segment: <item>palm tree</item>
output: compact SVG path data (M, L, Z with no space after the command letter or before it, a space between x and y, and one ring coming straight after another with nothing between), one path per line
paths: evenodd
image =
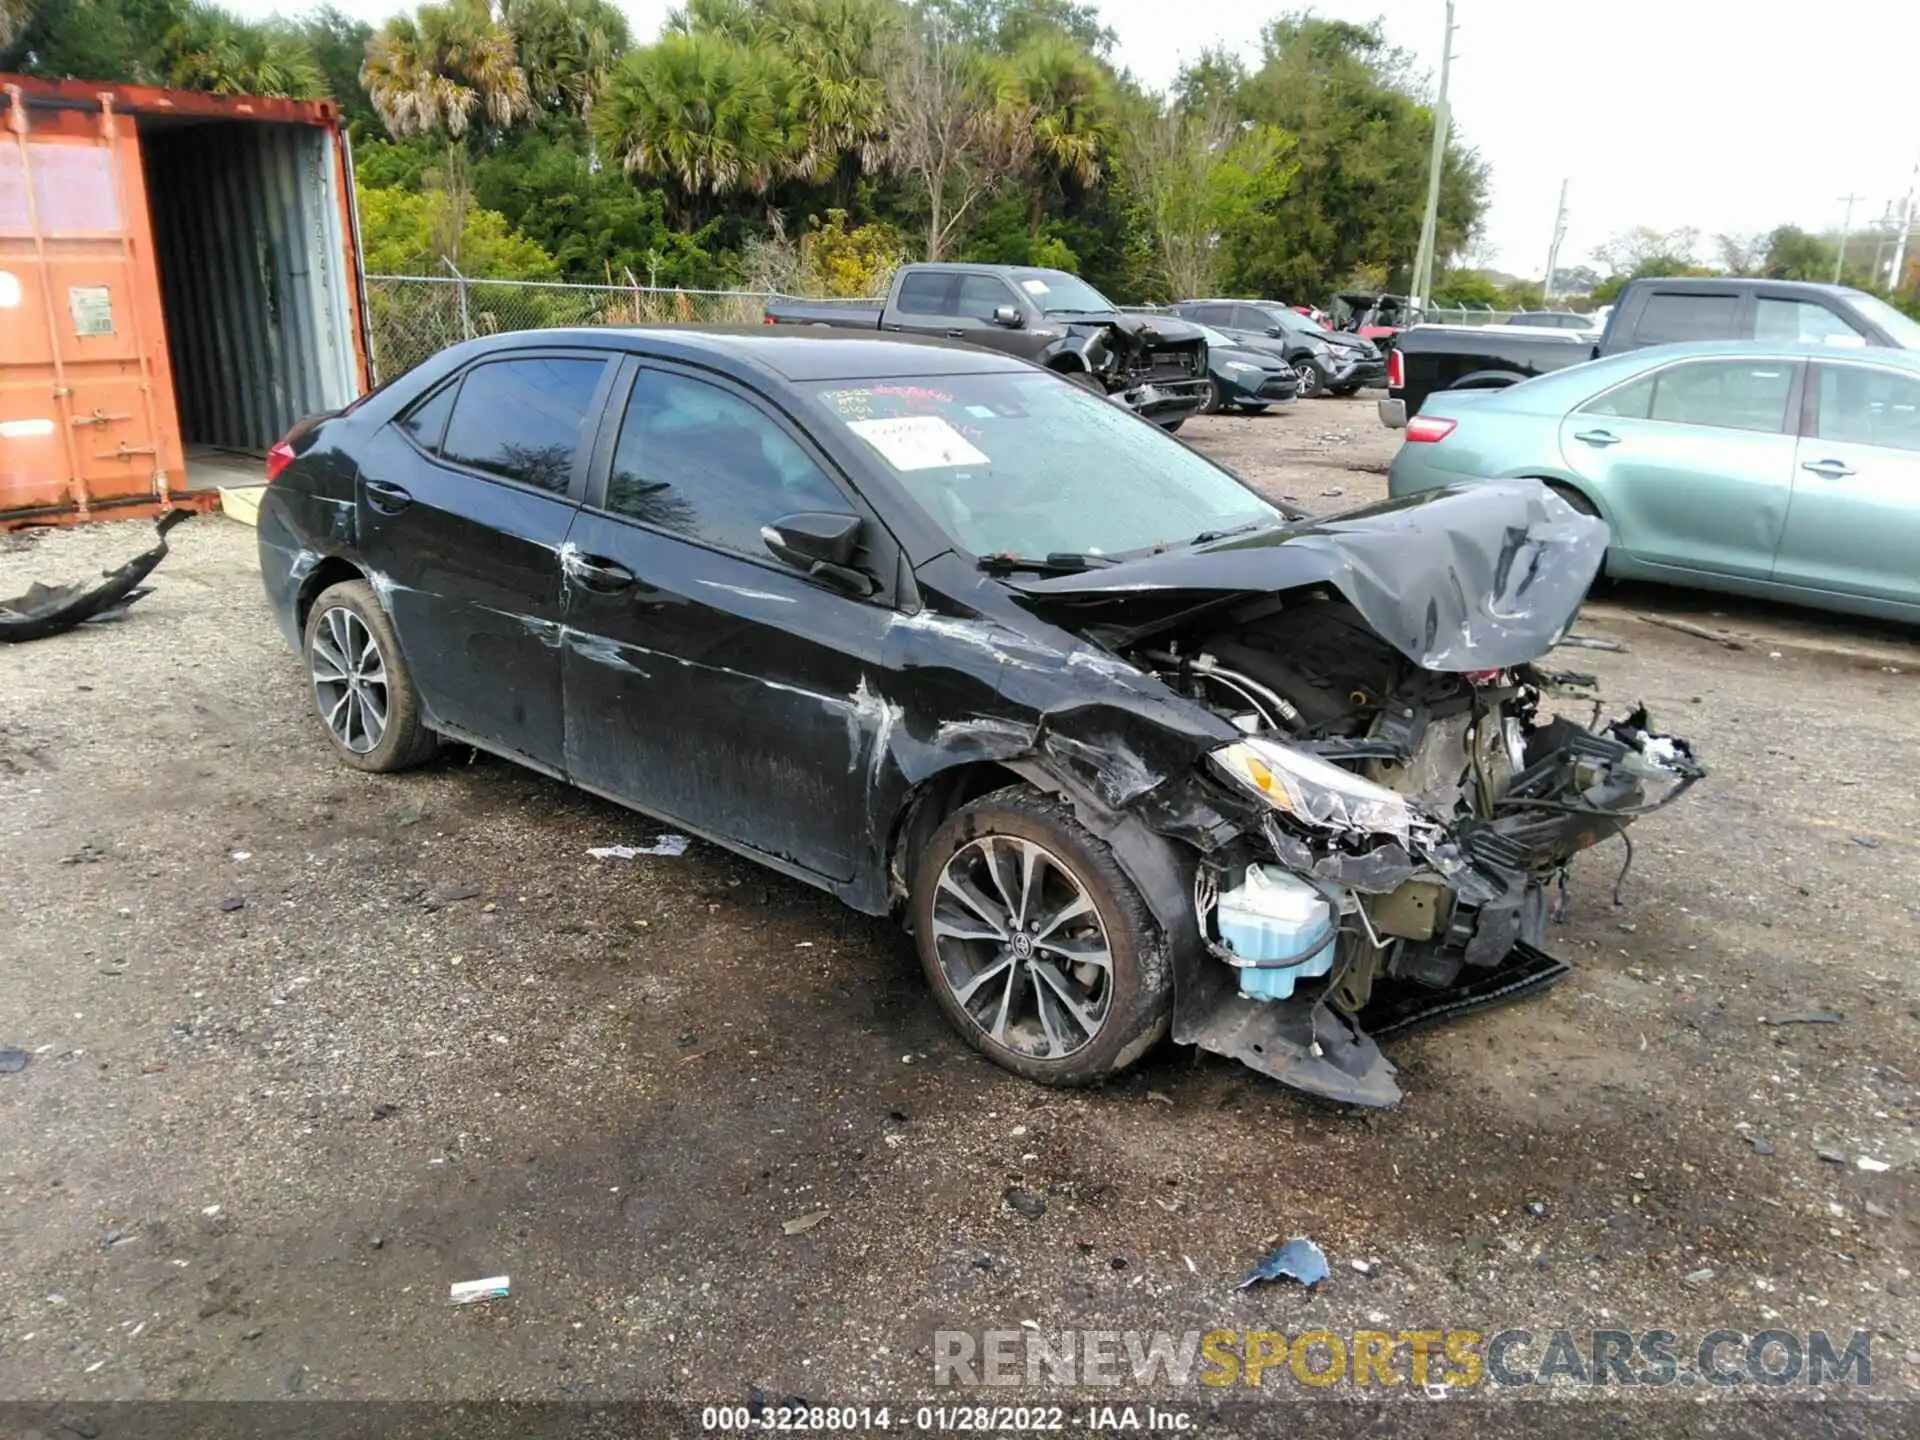
M679 192L679 219L689 230L710 200L740 191L762 191L783 166L791 152L784 103L793 78L776 54L746 47L723 35L667 33L654 45L631 52L614 72L591 120L596 138L607 154L620 156L625 170L668 182Z
M1030 214L1030 232L1038 236L1047 189L1063 191L1068 181L1084 189L1097 184L1102 174L1112 100L1111 84L1105 68L1086 51L1064 37L1048 35L1033 40L1013 56L1003 75L1003 102L1023 109L1030 117L1035 173Z
M859 165L872 170L884 161L887 105L882 70L886 48L895 35L899 11L889 0L783 0L767 8L754 43L777 50L792 65L797 79L789 95L796 142L788 173L813 178L840 166L843 155L854 157Z
M447 0L421 5L414 17L395 16L370 39L361 82L390 133L397 137L434 131L462 137L477 117L501 129L531 112L527 77L519 64L512 35L495 20L488 0Z
M198 0L189 6L165 40L167 82L177 87L227 94L312 98L327 94L326 79L303 35L281 21L258 26L241 21L215 5Z
M502 21L515 40L520 67L526 75L532 103L552 113L570 112L583 118L588 115L616 65L631 47L630 34L625 15L607 0L503 0Z

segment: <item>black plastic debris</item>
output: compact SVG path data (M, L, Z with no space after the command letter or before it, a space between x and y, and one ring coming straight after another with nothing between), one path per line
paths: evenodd
M0 1074L16 1073L24 1069L31 1058L25 1050L9 1047L0 1047Z
M1768 1017L1763 1017L1762 1023L1771 1026L1782 1026L1800 1024L1828 1024L1841 1023L1845 1017L1839 1012L1825 1009L1819 1009Z
M168 554L167 533L195 513L188 510L174 510L161 517L156 525L157 544L121 566L105 573L99 583L50 586L35 582L24 593L11 599L0 599L0 642L21 643L54 636L91 620L115 618L153 589L141 584Z
M236 894L224 898L219 905L220 911L229 913L236 912L244 908L246 903L244 897Z
M1761 1156L1770 1156L1776 1153L1775 1148L1771 1142L1756 1134L1747 1133L1742 1136L1750 1146L1755 1154Z
M1324 1253L1317 1244L1303 1237L1295 1237L1272 1252L1243 1276L1236 1288L1245 1289L1259 1283L1284 1278L1291 1279L1310 1289L1328 1277L1329 1267Z

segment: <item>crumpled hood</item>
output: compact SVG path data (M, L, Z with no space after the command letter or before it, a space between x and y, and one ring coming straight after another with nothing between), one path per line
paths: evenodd
M1381 359L1381 353L1374 341L1362 335L1349 332L1330 331L1320 337L1336 349L1353 352L1357 357L1364 359Z
M1144 349L1164 345L1196 343L1202 341L1202 332L1194 324L1171 316L1147 315L1129 312L1117 312L1109 317L1076 316L1070 319L1049 317L1047 323L1064 325L1071 333L1089 334L1104 330L1116 332Z
M1009 582L1035 610L1061 625L1110 624L1156 629L1173 623L1192 606L1321 584L1335 588L1383 639L1424 668L1445 672L1503 668L1538 659L1564 635L1602 563L1610 534L1604 521L1583 515L1538 481L1511 480L1455 486L1201 547L1161 553L1078 574Z

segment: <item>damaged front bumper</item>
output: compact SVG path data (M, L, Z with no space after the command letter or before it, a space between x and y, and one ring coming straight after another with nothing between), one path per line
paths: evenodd
M1114 403L1156 423L1164 424L1196 413L1204 406L1209 394L1209 383L1204 380L1155 380L1110 393L1108 398Z
M1398 835L1341 824L1306 824L1272 809L1253 815L1241 839L1204 859L1196 875L1195 912L1202 944L1220 964L1200 964L1176 1001L1172 1038L1231 1057L1296 1088L1349 1103L1390 1106L1401 1098L1393 1066L1376 1046L1376 1037L1535 994L1567 975L1569 967L1542 951L1550 885L1563 880L1572 857L1681 796L1706 773L1686 742L1656 733L1642 710L1594 732L1557 718L1514 740L1510 775L1491 802L1447 824L1423 814ZM1334 960L1324 979L1302 979L1284 999L1265 999L1247 977L1263 964L1225 946L1215 910L1221 894L1249 867L1276 864L1318 892L1337 925ZM1336 741L1327 747L1351 759L1357 746Z

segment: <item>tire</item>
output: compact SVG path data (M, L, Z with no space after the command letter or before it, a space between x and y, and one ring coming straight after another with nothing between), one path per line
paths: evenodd
M1343 398L1350 397L1358 392L1360 386L1355 384L1332 388L1330 393L1335 396Z
M1302 360L1293 367L1298 381L1297 398L1306 399L1316 398L1324 393L1326 382L1326 375L1319 365L1311 360Z
M1266 403L1249 402L1241 404L1237 408L1239 412L1248 416L1257 416L1266 413L1269 407Z
M1022 1078L1054 1086L1090 1085L1129 1066L1165 1034L1172 1005L1172 968L1167 943L1146 905L1105 844L1079 823L1066 802L1018 784L979 798L951 814L930 839L916 870L911 911L916 944L931 990L950 1024L985 1057ZM1063 959L1074 953L1107 955L1106 966ZM965 902L943 882L951 877L970 892ZM994 888L987 865L1002 877L1005 893ZM1037 894L1021 886L1029 874Z
M1104 383L1090 372L1083 370L1056 371L1071 383L1091 393L1104 397L1107 393Z
M1189 416L1181 416L1180 418L1169 421L1156 422L1165 433L1172 434L1177 433L1186 422Z
M1218 379L1209 378L1207 397L1201 408L1201 414L1216 414L1229 407L1224 388Z
M318 716L339 760L353 768L374 773L391 773L416 766L431 758L438 749L439 739L424 723L423 710L388 616L369 584L357 580L333 585L315 598L305 625L302 650L310 677L310 691Z

